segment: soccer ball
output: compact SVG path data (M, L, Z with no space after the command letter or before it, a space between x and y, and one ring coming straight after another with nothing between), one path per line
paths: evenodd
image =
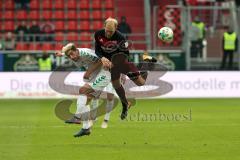
M167 43L168 43L172 42L173 38L173 32L171 28L167 27L162 27L158 32L158 38Z

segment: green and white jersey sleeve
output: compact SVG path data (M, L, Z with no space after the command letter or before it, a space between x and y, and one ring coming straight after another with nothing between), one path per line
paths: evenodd
M74 63L79 67L83 67L87 69L88 68L95 62L99 59L98 58L96 54L95 55L95 51L87 48L78 48L80 57L80 59L76 62Z

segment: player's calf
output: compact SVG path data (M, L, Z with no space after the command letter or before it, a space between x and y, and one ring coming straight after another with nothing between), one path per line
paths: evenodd
M123 105L122 111L120 117L122 120L126 119L126 118L128 114L128 108L129 110L131 106L131 102L128 102L128 103L127 107L124 107Z

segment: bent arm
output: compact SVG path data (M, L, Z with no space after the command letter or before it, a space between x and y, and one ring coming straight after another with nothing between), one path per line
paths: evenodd
M84 79L89 79L92 73L94 72L98 69L102 67L102 65L101 61L97 61L87 69L84 75Z
M101 52L102 52L101 49L101 47L98 41L96 33L95 33L94 37L95 41L95 54L101 59L103 56Z

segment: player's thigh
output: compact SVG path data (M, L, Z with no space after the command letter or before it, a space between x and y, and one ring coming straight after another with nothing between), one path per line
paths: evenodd
M112 80L112 84L114 89L117 89L122 86L120 79L121 78L114 80Z
M87 82L86 84L83 85L85 86L80 87L79 92L79 94L87 95L88 94L95 91L94 90Z
M138 71L137 67L131 62L128 62L128 56L124 53L118 52L120 53L118 53L113 56L111 61L112 61L114 67L113 68L114 72L118 71L119 72L125 74L127 74L129 72L134 72Z
M115 91L111 83L110 82L106 88L107 95L107 99L111 101L114 99L114 95Z
M111 80L112 82L120 79L121 73L119 67L114 66L111 70L110 73L111 71Z
M139 70L133 62L129 62L127 59L123 65L125 67L122 69L122 73L126 75L127 75L127 73L131 72L135 73L139 71Z

